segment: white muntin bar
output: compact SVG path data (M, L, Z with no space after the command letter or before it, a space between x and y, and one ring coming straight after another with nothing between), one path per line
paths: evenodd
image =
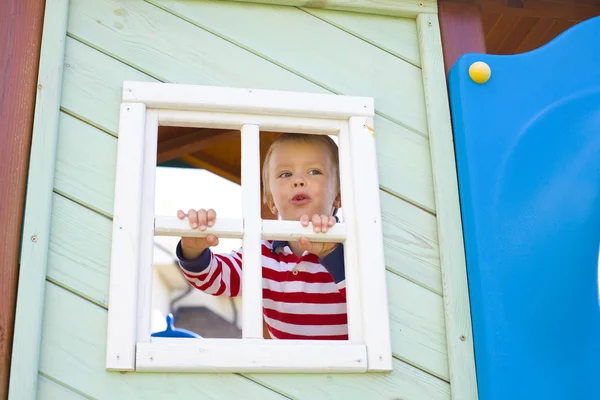
M242 294L242 334L244 339L263 339L262 286L261 233L260 156L260 135L258 125L244 125L241 130L241 175L244 225L243 243Z
M368 359L369 371L390 371L392 367L392 353L390 343L390 334L386 279L386 272L383 248L383 242L375 138L375 133L372 119L364 117L354 117L349 119L349 127L351 147L351 156L353 160L353 179L355 194L355 208L360 211L360 216L356 222L357 239L367 251L359 252L358 256L359 270L359 275L362 291L369 294L362 297L363 323L364 328L363 333L365 343L368 349Z
M191 237L205 237L209 235L214 235L219 238L224 238L243 239L243 219L217 218L213 226L203 231L199 229L191 229L187 217L182 220L174 216L155 216L154 236L160 236Z
M159 112L159 125L164 126L193 127L214 129L241 130L241 127L246 124L252 124L259 125L262 131L287 132L293 132L307 134L324 134L337 135L342 121L333 119L323 119L304 117L279 116L252 114L218 112L206 111L190 111L161 109Z
M344 96L329 94L288 92L283 91L177 84L125 81L123 85L123 101L146 103L147 108L154 108L188 110L220 111L234 113L266 114L280 116L295 116L321 118L346 119L352 116L369 116L374 114L374 100L368 97Z
M138 284L138 303L137 307L138 319L137 342L149 342L151 333L152 276L154 241L154 232L155 184L157 153L158 129L158 114L156 110L148 110L146 114L144 146L142 193L141 211L140 254Z
M106 369L110 370L135 371L135 362L137 311L137 296L140 243L140 225L142 194L143 164L143 151L145 128L146 108L144 104L122 103L120 108L119 137L117 151L117 170L114 199L111 259L106 358Z
M358 258L358 245L355 228L358 214L354 200L354 193L356 193L353 183L352 176L352 163L348 123L344 123L341 128L339 135L339 163L341 190L342 209L347 230L346 239L344 245L344 251L347 305L349 338L352 343L363 343L362 302L362 294L360 290ZM353 161L358 163L358 160Z
M338 223L332 227L325 233L320 232L318 233L314 232L311 222L307 227L303 227L299 221L264 220L262 223L262 238L265 240L274 240L297 241L302 237L306 237L313 242L335 242L339 243L344 241L346 237L346 223Z

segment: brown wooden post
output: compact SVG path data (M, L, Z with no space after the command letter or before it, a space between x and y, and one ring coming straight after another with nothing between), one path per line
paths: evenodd
M486 53L485 38L481 16L481 12L479 6L471 1L449 0L438 0L438 10L441 34L445 68L447 74L460 56L469 52Z
M17 290L19 253L23 213L36 93L36 88L45 0L1 0L0 5L0 231L3 236L0 242L0 399L7 399Z

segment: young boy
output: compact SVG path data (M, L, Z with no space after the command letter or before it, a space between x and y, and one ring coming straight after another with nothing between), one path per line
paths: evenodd
M278 339L305 339L348 340L345 290L345 277L342 245L337 243L312 243L304 236L299 242L262 241L263 314L269 336ZM305 227L311 221L315 232L325 232L336 223L335 213L341 206L337 144L328 136L317 135L283 134L274 141L267 153L263 167L263 188L264 200L271 211L281 219L298 221ZM212 234L204 238L183 237L177 247L177 254L184 275L191 285L212 295L237 296L241 294L241 251L227 254L213 254L209 247L218 245L218 238ZM215 210L189 210L186 215L181 209L177 214L180 219L188 217L191 228L203 230L213 225L216 218Z

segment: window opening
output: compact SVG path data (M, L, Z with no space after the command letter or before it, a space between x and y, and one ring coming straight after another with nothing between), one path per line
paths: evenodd
M372 123L373 108L372 99L356 97L151 83L125 82L120 119L112 254L107 353L107 369L148 371L317 372L357 372L391 370L391 356L376 163ZM242 339L163 339L151 336L151 291L154 236L205 236L212 233L222 238L243 239L242 300ZM348 340L329 341L305 340L264 340L262 300L261 240L298 240L302 235L317 243L343 242L347 300ZM240 133L241 150L242 218L218 218L213 226L201 234L190 230L188 221L171 216L155 215L156 165L170 149L159 141L159 127L234 131ZM308 135L335 135L339 145L340 190L345 217L325 234L291 220L270 220L261 218L260 168L263 151L260 139L265 132L289 132ZM180 141L193 131L176 135Z

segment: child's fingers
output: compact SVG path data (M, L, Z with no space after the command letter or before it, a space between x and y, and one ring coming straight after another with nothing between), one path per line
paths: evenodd
M329 227L333 227L336 223L336 218L334 216L330 216L329 219Z
M205 209L200 209L197 214L198 216L198 224L201 231L202 229L202 231L206 229L207 219L207 213Z
M328 216L323 214L320 218L321 218L321 229L323 233L327 232L328 228L329 220Z
M183 210L178 210L177 213L177 217L182 220L186 217L185 211L184 213Z
M216 211L211 208L207 212L207 223L209 227L212 227L214 224L216 217Z
M190 226L192 229L196 229L198 226L198 216L196 210L192 209L190 209L187 214Z
M219 240L216 236L212 235L208 235L206 238L206 241L209 246L216 246L219 244Z
M301 237L299 242L300 246L302 249L310 252L312 248L312 244L307 237Z
M309 222L309 218L308 215L304 214L300 219L300 223L301 221L302 226L307 227Z
M313 230L316 232L320 232L321 228L321 216L317 214L314 214L312 217Z

